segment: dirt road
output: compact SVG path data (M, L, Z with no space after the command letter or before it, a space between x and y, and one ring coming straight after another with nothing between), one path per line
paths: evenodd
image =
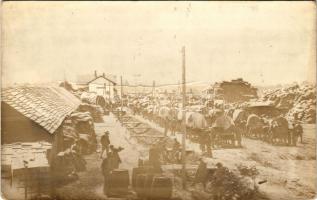
M89 200L96 199L108 199L103 193L103 177L101 173L100 164L101 166L100 151L101 147L99 146L97 152L90 155L85 156L87 170L79 173L79 180L62 187L57 190L59 195L60 199L81 199L84 197ZM106 129L110 132L110 138L111 144L117 147L119 146L124 147L124 150L120 152L120 156L122 161L120 168L129 170L131 175L132 168L137 166L138 159L142 152L147 151L140 145L136 145L136 141L133 140L133 138L128 138L127 130L123 127L121 125L114 116L111 114L103 117L104 121L103 123L95 123L95 131L97 136L98 146L100 143L100 138Z
M300 144L296 147L274 146L261 141L249 139L243 139L243 148L229 149L221 149L213 150L214 157L210 159L214 162L221 162L226 166L234 170L238 164L249 165L255 165L260 173L257 180L266 180L268 181L260 186L260 191L266 195L269 199L276 200L303 200L312 199L315 195L315 164L316 160L315 147L315 125L304 125L304 144ZM122 127L121 125L112 114L104 117L105 123L95 123L95 130L99 141L100 137L105 130L110 130L110 139L113 145L117 146L121 146L125 148L120 154L122 161L121 168L129 169L131 175L131 169L137 165L138 158L146 155L147 151L147 147L138 144L134 138L130 138L126 128ZM90 199L107 199L102 193L103 178L100 171L100 167L101 161L99 157L99 152L85 157L87 164L87 171L83 172L79 174L79 180L59 189L60 194L63 194L64 199L70 198L75 199L80 199L83 195ZM187 141L188 148L200 153L198 144ZM138 116L138 119L149 124L152 127L162 132L162 128ZM177 134L176 137L181 142L181 134Z
M270 199L275 200L302 200L313 199L315 195L316 167L315 131L315 124L311 125L304 125L303 144L299 144L295 147L281 146L273 146L270 144L258 140L243 138L243 148L227 149L219 149L213 150L213 157L210 161L222 162L226 166L233 170L240 164L251 166L256 166L260 173L257 179L259 180L267 180L267 182L260 186L260 190ZM195 151L196 152L200 152L199 144L186 140L187 148ZM164 129L155 124L139 116L135 116L140 120L147 123L154 128L160 131ZM182 134L176 134L176 137L180 143L181 141Z

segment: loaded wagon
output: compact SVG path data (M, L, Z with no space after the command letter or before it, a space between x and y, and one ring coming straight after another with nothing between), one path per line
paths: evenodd
M211 131L211 138L212 144L215 148L215 146L219 147L228 147L241 146L241 133L237 127L236 127L232 118L228 116L224 115L224 113L220 113L214 117L214 121L212 123L210 133Z

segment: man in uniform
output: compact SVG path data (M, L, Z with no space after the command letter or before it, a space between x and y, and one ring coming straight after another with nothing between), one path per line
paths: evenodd
M173 159L178 163L180 163L182 158L181 157L181 144L177 141L176 137L174 140L173 149Z
M104 154L101 166L102 173L104 177L104 184L103 191L106 196L107 193L109 184L110 170L111 172L110 168L110 164L109 160L107 156L107 154Z
M110 152L108 157L108 161L110 166L110 170L117 169L118 169L121 162L122 162L120 156L119 157L119 152L123 150L124 148L121 147L117 148L116 148L112 145L110 145Z
M207 174L208 176L207 163L202 159L204 158L200 158L200 163L196 172L193 184L194 185L198 183L202 183L205 189L206 185L206 182L208 178Z
M102 153L105 149L108 154L109 152L110 139L109 136L109 131L107 131L103 134L105 135L102 135L100 140L102 148Z
M296 146L296 144L298 140L299 136L300 138L301 143L303 143L303 139L302 141L303 135L303 129L301 125L302 124L297 123L299 122L294 122L293 125L293 139L292 144Z
M216 171L214 173L214 180L215 184L214 188L215 192L213 199L216 200L220 200L222 199L224 195L223 178L224 177L226 173L226 169L221 163L217 163L216 165L217 167Z

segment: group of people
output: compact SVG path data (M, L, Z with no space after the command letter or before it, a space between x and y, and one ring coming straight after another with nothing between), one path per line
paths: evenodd
M109 187L109 183L110 175L113 170L118 169L121 162L122 162L120 156L119 157L119 152L123 150L122 146L117 148L112 145L111 144L109 136L109 131L106 131L101 137L100 141L102 150L100 156L102 160L101 168L103 176L104 176L104 194L108 194L107 193Z

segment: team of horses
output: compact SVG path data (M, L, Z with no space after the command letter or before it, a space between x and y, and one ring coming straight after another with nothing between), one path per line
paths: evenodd
M187 129L188 137L194 140L199 140L199 138L206 140L205 134L209 135L208 139L212 145L241 145L241 136L263 140L272 144L289 145L296 145L299 136L302 140L302 128L300 124L290 124L288 120L281 115L274 117L260 116L240 108L234 108L224 109L200 105L186 106L186 113L185 120ZM181 132L183 116L183 112L182 107L178 104L166 103L162 104L147 100L135 99L126 104L131 109L133 114L137 114L165 128L165 134L169 131L173 134L176 132Z

